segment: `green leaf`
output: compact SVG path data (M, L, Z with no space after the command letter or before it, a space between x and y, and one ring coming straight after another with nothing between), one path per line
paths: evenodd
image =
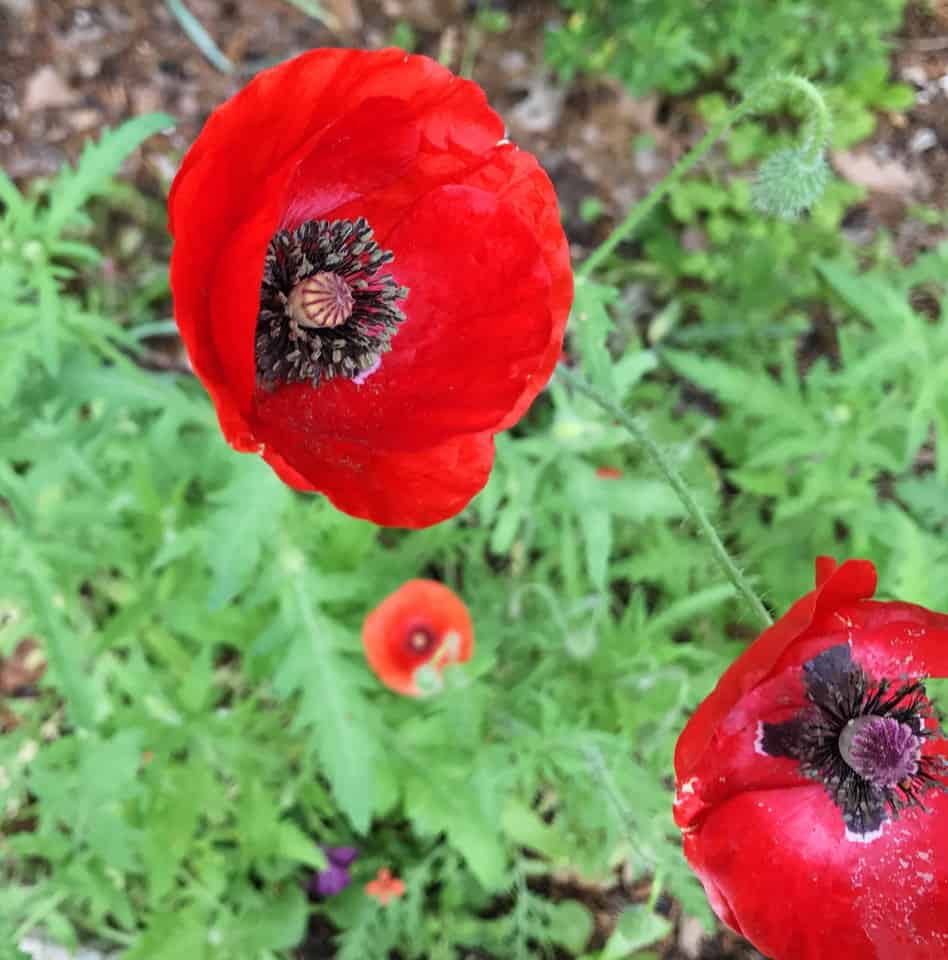
M173 910L147 917L144 929L128 950L121 955L124 960L210 960L211 956L208 938L210 917L198 907L185 910Z
M105 190L127 157L146 139L162 130L174 125L173 117L163 114L148 114L133 118L117 129L105 131L98 142L87 141L74 171L67 169L60 174L51 194L50 204L43 224L45 237L50 241L58 237L64 226L76 217L89 199Z
M585 278L577 282L571 323L569 329L571 334L577 340L584 373L593 385L609 394L614 395L613 361L606 342L614 326L607 307L617 302L618 292L613 286L595 283Z
M505 889L509 883L507 853L498 830L499 818L494 811L486 809L484 800L469 779L454 776L443 769L425 780L413 775L407 780L405 790L406 806L412 813L416 829L425 834L432 835L444 832L450 842L466 861L472 872L486 891L499 891Z
M764 372L744 370L715 359L682 351L663 350L661 356L674 369L689 380L740 410L748 410L761 417L771 414L782 419L787 416L788 391L777 384Z
M208 61L223 73L230 73L234 71L234 65L224 54L201 23L188 9L181 0L166 0L166 4L177 19L182 28L189 38L198 48Z
M289 884L281 892L269 891L267 897L254 897L254 902L243 913L231 934L239 944L245 956L258 956L261 950L288 950L299 945L305 936L308 913L308 907L303 890L294 884Z
M878 277L867 275L857 275L847 268L834 262L822 260L817 262L816 267L836 293L856 312L874 325L881 334L898 328L901 319L909 309L902 297L888 284Z
M594 929L594 919L588 908L576 900L563 900L553 905L550 911L550 920L549 937L553 941L575 955L584 949Z
M0 201L4 205L3 215L12 219L17 218L23 213L26 205L23 197L14 183L2 169L0 169Z
M502 817L502 824L505 834L515 845L533 850L542 855L555 864L564 857L566 848L563 840L555 828L544 823L542 819L530 808L517 799L510 799L505 806Z
M316 0L288 0L286 1L308 16L318 21L325 22L333 31L338 31L339 27L336 21L336 18L331 16Z
M216 507L207 520L207 553L212 575L212 583L208 599L208 609L217 610L233 600L249 583L266 549L276 539L280 519L290 500L289 491L275 476L267 465L255 457L237 458L230 483L211 498Z
M301 698L295 725L309 730L312 745L322 763L339 806L359 833L365 833L370 825L372 806L372 743L368 713L364 700L356 684L353 670L339 651L340 628L313 603L311 596L316 591L306 583L314 575L305 570L293 570L283 611L287 640L286 654L273 679L275 689L286 697L297 690Z
M672 925L667 919L656 914L643 905L634 905L623 910L616 927L601 955L601 960L623 960L635 952L664 938L672 931Z
M147 866L151 897L154 902L159 901L173 889L178 868L191 846L201 816L204 812L204 797L209 788L216 789L209 771L199 765L170 767L161 771L147 807L147 819L155 828L146 830L142 837L142 856Z
M324 870L327 866L328 862L321 848L295 822L284 820L278 824L275 841L274 852L279 855L298 862L317 870Z

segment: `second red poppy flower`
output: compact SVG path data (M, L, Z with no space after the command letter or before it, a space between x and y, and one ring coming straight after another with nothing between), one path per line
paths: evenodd
M869 561L818 559L816 585L737 659L689 720L677 744L675 818L683 833L685 855L698 875L718 916L773 960L934 960L948 956L948 744L925 680L948 677L948 616L910 603L873 600L877 574Z
M551 183L533 157L504 139L503 125L476 84L456 77L430 59L401 52L322 49L263 72L213 114L184 160L169 197L169 225L175 239L171 275L176 319L195 371L212 396L225 437L238 450L260 453L286 483L298 489L323 492L344 512L392 526L423 527L456 514L483 487L492 466L494 434L516 423L545 384L558 359L573 290L568 252Z

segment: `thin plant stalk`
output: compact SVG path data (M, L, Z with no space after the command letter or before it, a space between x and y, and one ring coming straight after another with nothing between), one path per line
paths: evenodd
M653 438L643 423L629 414L594 387L580 374L561 364L556 371L559 378L600 406L610 417L624 427L642 447L677 495L695 525L710 547L714 558L722 572L751 609L762 628L769 627L773 622L770 614L728 551L707 515L698 502L680 473L662 448Z

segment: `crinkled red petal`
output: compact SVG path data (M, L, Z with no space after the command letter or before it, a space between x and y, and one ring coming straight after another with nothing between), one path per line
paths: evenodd
M433 447L409 451L376 450L363 444L354 444L292 432L289 424L272 430L273 443L264 447L262 453L284 482L298 490L324 493L335 506L347 514L387 526L422 528L459 513L487 482L494 459L493 435L489 432L453 438ZM285 458L283 450L291 451L292 459Z
M265 250L273 233L285 222L305 183L321 216L355 196L363 197L404 173L417 158L418 149L437 145L448 152L456 141L466 163L454 164L452 174L471 162L470 157L492 149L502 134L502 124L477 85L460 79L429 59L391 50L375 52L321 48L263 72L213 114L183 162L169 195L169 228L176 239L170 266L176 318L195 371L211 392L226 438L241 450L255 445L246 423L254 386L253 342ZM332 157L329 177L318 187L299 172L320 158ZM450 104L452 125L433 107L441 97ZM372 133L369 142L351 135ZM326 150L316 149L324 137Z
M719 916L774 960L889 960L927 960L948 955L948 794L937 793L925 798L929 812L909 810L884 825L882 838L866 844L840 838L838 811L821 786L812 783L792 789L746 791L712 809L699 832L685 835L684 850Z

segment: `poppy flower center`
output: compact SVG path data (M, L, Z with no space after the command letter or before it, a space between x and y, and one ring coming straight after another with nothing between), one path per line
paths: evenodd
M405 645L408 652L415 657L423 658L434 650L437 640L434 631L423 625L412 625L407 631L405 639Z
M306 222L294 230L279 230L271 239L266 253L255 339L257 381L270 391L288 383L307 382L315 385L338 376L360 382L378 366L405 316L398 304L408 296L408 288L399 285L390 274L380 272L395 256L378 245L366 219Z
M881 787L892 787L917 773L922 741L911 727L890 716L864 716L850 720L840 735L839 747L842 757L853 770L865 779Z
M793 718L780 724L761 723L756 747L764 755L797 759L802 774L823 784L843 816L849 839L867 843L880 835L883 824L908 806L924 809L923 796L934 788L948 791L948 766L942 758L922 755L925 741L941 734L928 722L934 714L923 683L917 680L896 684L886 678L875 682L852 659L848 644L827 649L803 665L806 706Z

